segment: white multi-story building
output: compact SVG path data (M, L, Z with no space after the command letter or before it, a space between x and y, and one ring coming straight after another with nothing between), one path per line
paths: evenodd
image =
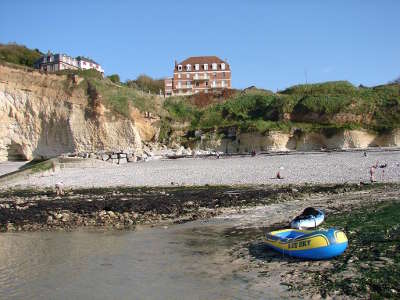
M50 72L55 72L67 69L80 69L85 70L90 69L94 69L103 74L104 76L104 71L101 65L91 59L81 56L74 58L65 54L53 54L49 52L49 53L43 56L35 62L35 67L43 71Z

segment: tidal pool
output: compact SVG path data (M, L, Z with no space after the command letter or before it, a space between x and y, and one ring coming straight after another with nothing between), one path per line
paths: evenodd
M220 219L206 221L199 221L165 227L143 228L133 231L90 231L15 233L0 234L0 299L237 299L272 298L279 290L264 289L259 283L258 273L247 269L244 260L238 260L231 255L232 248L240 241L263 233L258 230L250 230L247 235L235 230L236 218Z

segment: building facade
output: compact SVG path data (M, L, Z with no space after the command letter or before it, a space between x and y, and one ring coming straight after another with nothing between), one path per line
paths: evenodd
M231 71L228 63L215 56L201 56L199 57L191 57L179 63L175 62L174 73L172 78L165 78L165 96L178 95L190 95L202 92L206 93L221 89L231 89Z
M101 65L90 59L85 57L81 56L74 58L65 54L53 54L49 52L49 53L45 55L38 59L35 63L35 68L39 69L46 72L55 72L67 69L80 69L84 70L89 69L94 69L103 74L104 76L104 71Z

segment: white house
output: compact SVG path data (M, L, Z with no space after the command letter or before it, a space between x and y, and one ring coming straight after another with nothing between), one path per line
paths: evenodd
M67 69L82 69L80 70L94 69L98 71L104 75L104 71L100 64L91 59L81 56L74 58L65 54L53 54L49 51L47 54L38 59L35 63L35 68L48 72L55 72Z

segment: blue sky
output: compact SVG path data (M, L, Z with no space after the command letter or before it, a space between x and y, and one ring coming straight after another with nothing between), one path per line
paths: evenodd
M275 0L218 0L186 1L182 0L110 1L101 0L85 1L23 1L13 0L0 2L0 43L15 42L44 51L63 52L74 56L83 55L90 57L102 64L107 74L119 73L122 80L133 79L143 73L157 78L171 75L175 58L178 62L189 56L206 55L216 55L230 63L232 70L232 85L238 89L252 85L273 90L282 89L298 83L337 80L348 80L355 84L374 85L385 83L400 75L400 0Z

